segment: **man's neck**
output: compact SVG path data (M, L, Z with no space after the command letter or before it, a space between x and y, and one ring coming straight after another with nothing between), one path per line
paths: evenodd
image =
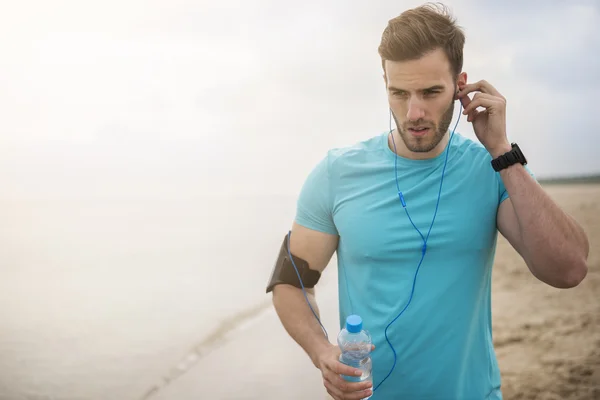
M388 134L388 145L391 150L394 151L394 143L395 141L396 154L401 157L418 160L422 160L434 158L440 155L445 149L449 139L449 135L447 131L445 135L435 148L428 152L414 152L409 150L406 146L397 129L394 129L392 132L394 142L392 142L392 138Z

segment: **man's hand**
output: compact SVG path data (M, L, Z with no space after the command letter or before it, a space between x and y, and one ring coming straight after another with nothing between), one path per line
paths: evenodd
M494 159L512 149L507 137L506 132L506 99L490 84L486 80L482 80L472 84L459 84L459 91L457 95L461 102L464 108L463 114L468 116L467 120L472 123L475 133L479 140L485 147ZM473 92L477 92L472 99L467 95ZM479 106L486 110L480 111L476 110Z
M350 382L345 380L339 375L356 376L360 376L363 372L340 362L339 359L341 352L338 346L331 345L326 351L320 354L317 363L318 368L321 370L324 384L329 394L336 400L346 400L355 399L357 400L365 398L372 394L372 383L367 381L363 382Z

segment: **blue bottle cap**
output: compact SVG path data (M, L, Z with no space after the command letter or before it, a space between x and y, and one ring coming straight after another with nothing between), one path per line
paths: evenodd
M357 333L361 331L362 329L362 320L360 316L356 315L349 315L346 320L346 329L351 333Z

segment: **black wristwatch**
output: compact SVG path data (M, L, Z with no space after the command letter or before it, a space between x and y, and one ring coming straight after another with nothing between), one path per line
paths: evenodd
M523 165L527 165L527 161L520 148L516 143L512 143L512 149L504 154L491 161L491 165L495 171L499 171L508 167L514 164L519 163Z

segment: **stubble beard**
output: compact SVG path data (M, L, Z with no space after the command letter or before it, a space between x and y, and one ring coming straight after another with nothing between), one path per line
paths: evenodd
M449 106L442 116L438 125L427 121L421 120L416 121L413 123L407 123L403 126L400 125L394 114L393 117L399 132L400 136L409 151L419 153L424 153L432 151L442 140L447 132L453 117L454 107L454 101L451 101ZM414 137L406 130L410 127L419 125L424 125L433 128L434 136L427 136L422 138L418 137Z

